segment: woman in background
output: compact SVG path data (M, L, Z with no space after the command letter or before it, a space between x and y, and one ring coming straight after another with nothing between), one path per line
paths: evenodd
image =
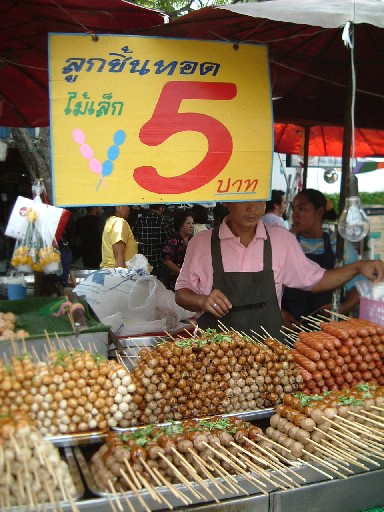
M179 210L175 212L174 219L174 234L172 238L168 240L163 249L162 255L163 263L166 268L166 275L164 281L164 285L169 289L174 290L175 283L183 263L189 240L192 239L194 227L194 220L192 212L188 210Z
M127 205L119 205L121 206L107 207L104 209L105 223L102 233L102 261L100 265L101 268L111 268L126 267L126 261L130 260L139 251L131 229L127 221L129 214L131 208Z

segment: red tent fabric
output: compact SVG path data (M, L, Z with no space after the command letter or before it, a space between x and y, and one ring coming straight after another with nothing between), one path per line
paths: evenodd
M138 34L142 29L163 24L166 16L158 11L144 8L122 0L1 0L0 7L0 126L15 127L41 127L49 125L48 68L48 32L103 34Z
M278 21L257 15L258 10L271 10L277 17L287 2L274 0L266 2L253 2L216 7L207 7L181 17L161 27L145 30L147 34L168 37L226 41L234 43L234 58L236 58L236 43L265 44L269 50L274 116L276 122L297 124L309 126L325 125L332 126L345 126L345 109L350 70L350 53L342 39L343 28L335 12L347 5L353 19L354 4L365 4L376 22L371 24L366 21L354 24L355 48L354 54L357 87L356 94L355 127L384 130L384 92L383 88L384 64L384 41L383 22L384 4L375 0L317 0L328 13L333 26L315 26L316 21L308 25L296 22ZM291 0L298 13L306 11L307 5L315 2ZM228 9L249 11L252 15L241 14Z
M342 154L343 140L343 128L339 127L325 126L313 126L309 128L309 143L308 156L329 156L340 157ZM304 154L305 132L305 128L302 126L291 124L274 123L274 148L276 152L292 154ZM363 157L384 156L384 131L379 130L359 129L355 129L355 157Z

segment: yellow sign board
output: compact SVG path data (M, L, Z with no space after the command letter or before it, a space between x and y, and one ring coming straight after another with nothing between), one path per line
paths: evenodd
M89 35L49 34L49 73L54 204L62 206L156 203L177 203L264 200L269 198L273 155L273 128L271 91L266 47L256 45L149 37L100 35L95 42Z

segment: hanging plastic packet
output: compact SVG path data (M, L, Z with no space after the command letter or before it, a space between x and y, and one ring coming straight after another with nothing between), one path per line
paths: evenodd
M33 191L35 196L32 206L26 210L27 223L24 232L22 232L17 240L11 261L11 265L16 268L19 272L43 272L46 274L55 274L60 275L62 272L60 253L54 233L51 232L50 225L49 213L46 206L41 200L40 195L45 190L40 181L33 186Z

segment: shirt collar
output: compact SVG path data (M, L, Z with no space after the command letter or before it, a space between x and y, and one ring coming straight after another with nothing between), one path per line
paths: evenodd
M230 229L227 223L227 220L229 216L226 216L223 221L220 225L219 230L219 238L222 239L237 238ZM260 218L256 228L256 233L254 238L260 238L267 239L266 229L264 224L263 223Z

